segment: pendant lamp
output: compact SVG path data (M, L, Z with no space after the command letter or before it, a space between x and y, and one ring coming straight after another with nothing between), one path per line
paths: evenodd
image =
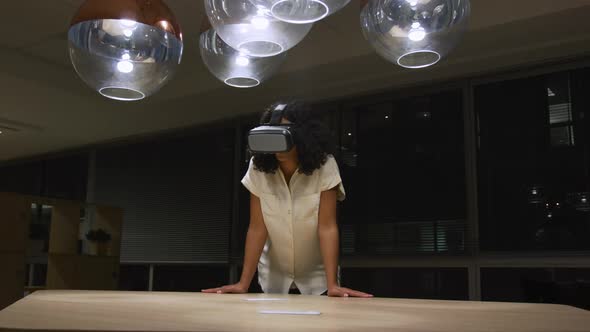
M454 49L461 39L467 27L470 14L470 0L363 0L361 4L361 26L365 37L380 56L400 66L413 69L429 67L437 63Z
M153 94L169 81L176 71L181 61L183 49L182 33L179 24L170 9L160 0L85 0L73 18L68 33L69 56L74 67L81 80L107 98L124 101L140 100Z
M351 0L251 0L254 4L268 8L274 17L285 22L300 24L312 23L320 20L338 11L346 6Z
M221 39L233 48L247 55L257 57L267 57L277 55L290 49L299 43L311 29L312 24L292 24L279 20L272 16L268 8L261 5L256 5L249 0L205 0L205 10L211 24Z
M288 53L281 53L277 55L269 57L253 57L236 50L231 47L220 38L217 33L209 24L205 24L202 28L199 45L202 60L205 65L214 76L229 86L239 88L250 88L258 86L275 74L285 59Z

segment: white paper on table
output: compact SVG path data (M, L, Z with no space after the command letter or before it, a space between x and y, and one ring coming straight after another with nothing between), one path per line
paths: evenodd
M319 315L322 313L318 311L295 311L275 310L260 310L262 311L258 311L258 313L263 314L272 314L291 315Z

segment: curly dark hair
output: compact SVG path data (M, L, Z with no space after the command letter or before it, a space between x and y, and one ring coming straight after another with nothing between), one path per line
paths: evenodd
M326 163L329 155L333 154L334 146L330 131L320 119L316 111L307 103L297 100L274 103L263 112L260 123L265 124L270 122L272 111L279 105L286 105L283 111L283 117L293 123L290 127L297 152L299 161L299 173L310 175ZM254 154L253 161L255 168L260 171L267 173L274 173L277 171L279 164L274 154Z

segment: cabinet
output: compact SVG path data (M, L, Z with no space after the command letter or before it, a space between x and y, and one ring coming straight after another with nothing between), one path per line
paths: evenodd
M8 193L0 193L0 265L2 266L0 276L0 310L21 298L25 293L25 269L29 247L29 232L32 206L38 205L51 209L48 231L48 247L42 258L48 266L44 286L26 287L28 291L40 289L73 289L96 290L112 290L117 288L123 212L121 208L99 205L91 205L80 202L52 199ZM105 230L112 238L104 246L104 250L99 250L97 245L86 240L81 225L83 220L90 221L86 228Z

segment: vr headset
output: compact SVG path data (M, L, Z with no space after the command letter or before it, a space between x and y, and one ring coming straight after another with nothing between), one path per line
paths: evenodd
M270 122L264 124L249 131L248 138L248 147L251 152L255 154L271 154L290 151L293 147L293 136L291 130L291 125L282 125L281 121L286 104L279 104L272 112Z

